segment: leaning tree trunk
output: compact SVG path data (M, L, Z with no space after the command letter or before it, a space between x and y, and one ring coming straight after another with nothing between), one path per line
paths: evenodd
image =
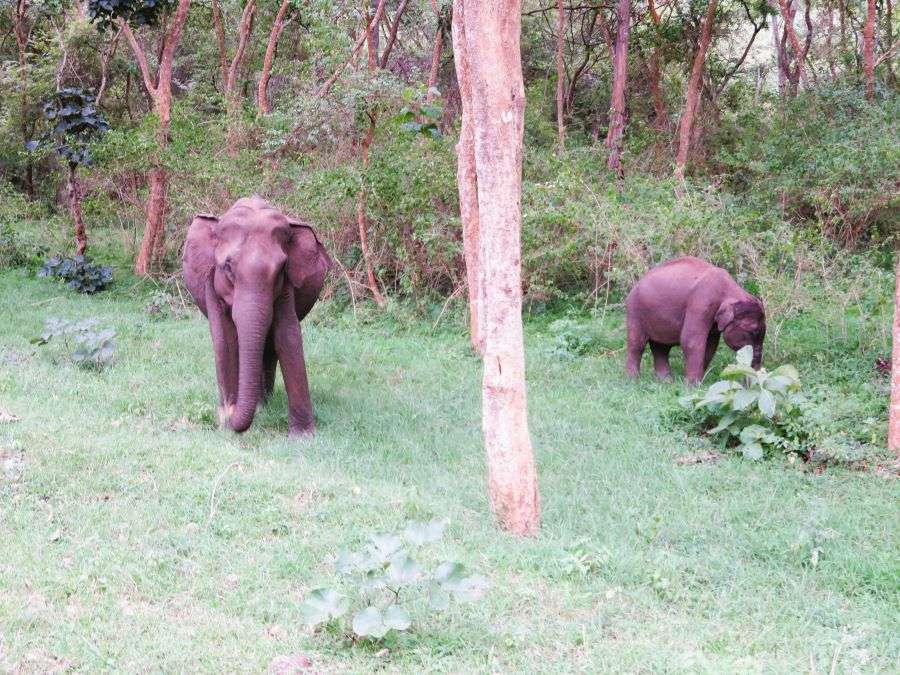
M704 19L687 89L685 108L681 121L679 131L679 145L676 157L675 170L675 176L680 182L684 182L684 176L692 134L694 120L699 100L701 75L704 67L707 50L711 41L713 24L718 0L710 0L706 14Z
M891 397L889 413L888 442L888 448L900 456L900 252L898 258L896 270L896 283L892 339L893 347L891 369Z
M789 5L792 0L779 0L780 9L784 23L786 32L791 46L796 67L796 79L793 84L794 94L796 91L797 83L801 81L805 82L805 73L804 64L806 52L801 46L794 25L794 13Z
M259 114L268 114L271 110L267 93L267 89L276 52L278 41L285 26L285 16L290 6L290 0L283 0L278 10L271 29L264 57L257 93L257 106Z
M557 17L556 66L557 81L556 86L556 105L558 140L558 148L560 153L565 152L565 121L564 114L565 92L565 67L563 55L566 25L563 0L557 0Z
M865 78L866 97L870 102L874 100L874 35L876 19L876 4L875 0L867 0L867 14L863 32L863 55Z
M613 66L613 84L609 126L605 144L609 151L607 167L621 177L622 173L621 160L625 119L625 93L627 81L627 61L630 24L630 0L619 0L617 7L617 32L614 51Z
M462 126L473 138L475 184L459 190L462 201L476 191L481 250L480 257L484 304L484 369L482 391L483 430L488 466L488 487L492 507L501 527L520 535L536 534L540 526L540 507L536 472L528 427L523 328L521 317L521 188L525 97L520 56L521 0L501 0L490 5L474 0L454 0L453 33L457 68L469 82L464 95ZM461 142L460 155L468 149Z
M76 255L82 256L86 253L88 243L81 208L81 197L76 175L77 165L73 164L69 164L68 169L68 199L70 212L73 218L76 247Z

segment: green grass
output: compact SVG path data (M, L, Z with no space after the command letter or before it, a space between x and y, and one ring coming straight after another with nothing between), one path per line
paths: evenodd
M622 352L599 351L567 360L555 355L545 329L533 324L528 335L530 424L540 473L544 528L537 539L518 540L495 530L486 497L480 430L480 369L461 331L452 328L433 334L429 325L358 321L322 307L304 329L318 433L313 440L289 440L283 388L243 437L219 430L213 425L216 391L208 327L202 318L152 320L144 310L149 289L128 281L94 297L80 297L19 271L0 274L0 407L22 419L0 424L0 669L40 673L64 664L77 671L262 672L275 656L303 651L319 672L809 672L896 671L900 649L899 482L874 472L831 467L820 473L778 458L754 464L729 455L712 464L682 465L675 458L705 447L668 422L682 385L659 385L646 373L638 384L622 381ZM370 533L433 517L451 521L439 553L489 578L492 587L484 600L436 615L414 614L414 629L382 653L379 646L351 645L334 633L312 634L298 622L298 606L306 591L333 582L333 556ZM833 392L836 406L852 415L883 414L884 382L866 371L820 362L823 350L803 344L822 336L813 322L786 324L773 355L789 357ZM119 331L116 364L101 374L80 370L64 362L56 346L30 346L47 316L96 317ZM573 573L565 551L584 538L600 551L596 570ZM872 352L849 350L841 363L871 364ZM614 309L605 322L614 342L621 317Z

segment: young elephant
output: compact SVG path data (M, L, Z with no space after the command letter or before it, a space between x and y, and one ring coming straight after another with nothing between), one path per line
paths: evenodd
M721 335L730 348L737 350L747 345L753 346L753 368L759 368L762 360L762 347L766 331L765 314L762 302L739 286L727 271L696 257L682 257L665 262L653 268L640 279L626 298L627 350L626 372L630 377L637 377L643 352L648 342L653 354L655 372L660 379L670 379L669 352L673 345L679 344L685 353L685 370L687 381L694 385L699 383L716 352Z
M289 407L290 434L311 434L315 428L304 360L300 323L318 299L331 260L309 225L286 216L255 195L238 200L221 218L199 213L193 220L188 232L183 258L183 276L188 289L210 324L219 391L219 415L235 432L243 432L251 425L257 407L273 390L276 363L280 361Z

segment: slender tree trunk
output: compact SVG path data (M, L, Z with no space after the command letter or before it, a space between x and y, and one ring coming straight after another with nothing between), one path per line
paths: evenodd
M479 354L484 354L484 332L482 307L484 303L481 264L481 249L475 153L475 133L471 118L473 113L471 109L473 96L470 69L466 50L465 29L462 19L457 19L455 12L462 11L462 1L455 0L452 27L452 36L456 75L460 93L463 121L457 146L458 165L457 174L464 255L466 271L470 318L470 330L472 349Z
M622 174L621 159L623 148L623 138L625 122L625 96L627 81L627 68L628 46L630 27L630 0L619 0L617 7L617 30L613 62L613 83L608 132L605 144L609 152L607 167L621 177Z
M896 272L896 285L892 339L893 347L891 369L891 396L889 412L888 441L888 448L900 457L900 253L898 257Z
M780 30L777 16L771 15L770 21L776 64L778 88L780 97L784 99L786 88L786 82L787 78L786 71L786 57L783 42L780 35Z
M101 78L95 100L95 105L99 108L104 95L108 79L108 66L109 62L113 57L123 30L120 28L114 37L108 49L101 56Z
M792 0L779 0L779 5L787 34L793 53L797 74L794 86L796 89L796 81L805 81L805 71L804 67L805 53L800 44L794 25L794 13L789 5Z
M81 197L76 175L77 165L69 164L68 169L68 194L69 208L73 219L76 248L76 255L84 255L88 244L84 222L82 217L81 204Z
M367 203L367 190L364 183L360 188L357 199L357 214L361 253L366 269L368 285L376 303L380 307L386 303L380 291L372 262L368 241L366 209ZM369 119L369 124L367 132L361 143L361 154L363 174L367 172L369 165L369 151L376 128L377 114L373 111L368 111L367 115ZM366 23L368 54L368 68L371 76L375 74L377 56L375 39L378 29L378 22L370 22L367 16ZM384 0L380 0L383 7Z
M540 526L540 504L535 465L528 427L523 328L521 319L520 208L525 99L520 56L521 0L499 0L490 5L474 0L454 0L454 53L458 71L464 71L469 84L464 93L463 126L475 141L467 146L474 150L474 184L460 188L461 202L476 191L484 294L484 371L482 391L482 418L488 468L488 488L492 507L501 527L519 535L536 534ZM460 141L461 156L468 147Z
M433 91L436 87L438 80L440 69L440 61L443 44L443 27L439 9L436 0L432 0L432 6L437 20L434 44L432 52L431 64L427 83L426 102L430 102L433 98Z
M885 45L887 77L887 81L890 86L895 86L896 80L893 68L892 49L894 45L892 19L892 0L886 0L886 13L885 17L886 25L886 36Z
M832 83L836 82L837 76L834 55L833 33L834 29L833 12L834 14L833 0L829 0L825 10L826 14L826 58L831 78Z
M683 182L693 129L694 120L699 100L701 78L704 67L707 50L711 41L716 9L718 0L710 0L703 22L686 94L685 110L682 116L679 131L679 145L676 157L675 176L678 180Z
M557 0L556 72L557 76L556 91L556 107L558 138L558 149L561 154L565 151L565 118L564 111L566 76L564 58L564 48L566 24L566 18L563 0Z
M256 0L249 0L243 9L238 29L238 44L228 70L225 91L227 114L227 151L232 157L236 154L240 140L239 121L241 105L238 75L253 28L256 8Z
M653 102L655 119L653 124L658 131L663 132L669 129L668 113L662 90L662 75L660 59L660 48L655 44L649 62L648 66L649 78L649 85ZM654 26L658 31L661 21L660 17L653 0L648 0L648 6Z
M283 0L278 10L271 29L265 53L257 93L257 106L259 114L268 114L271 110L268 99L267 90L278 42L285 25L285 16L290 6L290 0Z
M876 18L876 4L875 0L867 0L867 15L863 32L863 47L865 79L866 95L867 100L874 101L874 37Z
M165 247L165 225L168 178L164 162L169 138L172 96L171 88L174 57L187 16L191 0L179 0L169 30L165 33L164 45L161 51L156 76L152 73L146 55L138 42L131 28L127 23L120 21L120 25L138 64L145 87L149 93L159 122L157 133L157 153L149 174L149 194L147 206L147 219L139 253L135 262L135 273L140 276L150 275L162 260Z
M390 54L396 42L399 26L403 15L408 4L408 0L401 0L395 14L394 20L391 26L388 40L384 50L380 58L380 67L383 69L387 67Z
M220 70L221 84L223 93L227 92L228 72L229 73L225 40L224 25L219 0L212 0L212 14L216 36Z
M20 106L21 130L24 144L29 140L28 117L28 82L27 49L31 31L28 25L28 0L16 0L13 15L13 29L17 50L21 91ZM31 201L34 197L33 163L30 158L26 158L23 182L26 197Z

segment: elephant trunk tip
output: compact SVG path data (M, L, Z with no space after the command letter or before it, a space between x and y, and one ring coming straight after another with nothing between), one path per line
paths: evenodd
M232 430L237 433L242 433L248 430L252 423L254 418L252 411L249 415L242 415L237 413L229 419L229 424Z

